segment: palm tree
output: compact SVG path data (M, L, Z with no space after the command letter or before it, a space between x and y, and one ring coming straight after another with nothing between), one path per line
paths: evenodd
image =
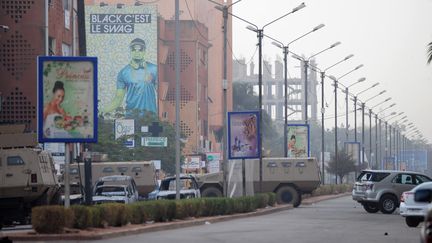
M432 43L431 41L428 45L428 58L427 62L429 65L432 61Z

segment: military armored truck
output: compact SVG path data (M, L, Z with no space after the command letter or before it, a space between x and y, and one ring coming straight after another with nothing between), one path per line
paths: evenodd
M157 184L155 173L155 167L153 163L148 161L126 161L124 162L92 162L92 185L101 177L116 175L122 175L131 176L134 180L137 186L138 192L141 197L147 197L148 193L154 190ZM70 165L70 176L71 194L80 194L80 185L84 185L84 176L85 176L83 163L79 164L75 163Z
M25 128L24 125L0 125L0 227L4 224L10 224L14 222L29 223L30 218L31 208L38 205L57 204L59 201L59 185L57 180L53 161L50 154L37 147L37 135L34 133L24 133Z
M262 165L262 191L260 191L259 166L259 159L254 159L246 160L246 163L253 163L253 187L255 193L266 192L272 192L276 193L277 204L292 203L294 207L298 207L301 203L302 198L302 194L310 193L320 185L319 167L315 158L263 158ZM196 179L200 189L202 197L217 197L223 195L223 176L222 172L208 174L198 175Z

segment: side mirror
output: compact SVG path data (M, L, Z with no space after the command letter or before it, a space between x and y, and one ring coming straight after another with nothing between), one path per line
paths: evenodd
M416 191L414 197L414 201L419 202L425 202L430 203L432 200L432 190L428 189L421 189Z

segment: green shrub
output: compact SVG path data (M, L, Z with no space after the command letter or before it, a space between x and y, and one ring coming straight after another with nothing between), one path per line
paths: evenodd
M276 194L273 192L268 192L267 195L269 196L268 203L269 206L275 206L276 202Z
M71 211L72 209L74 215L73 226L75 228L81 229L85 229L92 226L93 224L93 217L92 212L89 207L81 205L74 205L71 207Z
M104 227L103 220L102 221L103 208L99 206L90 206L88 208L92 215L92 222L91 226L94 227Z
M265 193L257 193L259 194L255 194L256 206L256 208L264 208L268 205L269 199L269 195Z
M138 202L133 204L127 205L127 209L130 216L130 219L131 223L135 224L139 224L144 223L150 219L151 215L151 210L148 206L149 202Z
M176 206L175 213L175 218L178 219L184 219L188 217L188 205L190 205L190 202L182 200L176 200L175 202Z
M44 206L34 207L32 210L32 226L35 231L39 233L62 233L66 224L65 213L65 208L62 206L57 205L53 206Z
M102 225L115 226L115 227L125 225L129 222L130 222L130 217L131 217L128 210L126 210L126 206L125 204L115 203L108 203L106 204L97 205L97 206L102 208L101 213L101 221Z

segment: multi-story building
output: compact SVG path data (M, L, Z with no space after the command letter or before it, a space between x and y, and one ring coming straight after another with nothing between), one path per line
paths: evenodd
M71 0L33 1L26 1L11 0L0 2L0 25L7 26L0 33L0 123L13 123L26 124L28 130L36 131L37 123L37 56L42 55L72 55L73 49L73 41L76 24ZM45 4L47 4L48 10L46 15L45 8Z
M26 123L29 130L37 130L37 55L77 55L80 44L78 40L77 0L20 1L14 0L0 2L0 25L8 27L0 31L0 70L2 74L0 78L0 123ZM180 1L180 20L182 28L181 43L181 78L182 82L181 95L181 127L183 134L187 135L185 154L194 154L209 151L218 152L222 151L220 134L223 126L223 58L223 35L222 28L223 22L222 13L214 8L215 4L209 1L196 0ZM159 18L158 45L158 64L161 68L159 75L159 117L175 123L174 97L174 37L174 2L170 0L161 0L149 3L144 1L128 0L84 0L86 5L98 5L105 4L121 6L129 5L152 4L157 6ZM232 103L231 62L228 62L227 73L228 73L227 110L231 111ZM228 42L231 42L231 16L228 20ZM232 54L228 48L228 57ZM225 4L231 4L230 0ZM219 0L221 4L225 1Z
M284 87L285 83L283 71L283 64L277 60L275 62L275 72L273 76L272 71L272 66L268 61L263 61L262 102L264 109L271 117L275 121L283 124L285 115L284 109L285 105ZM288 108L287 106L288 120L292 123L304 123L305 114L304 113L304 67L302 64L301 69L301 78L288 78ZM258 74L255 73L255 65L252 61L249 65L249 75L247 72L247 68L244 60L240 60L240 62L233 61L233 82L245 82L253 84L257 91L258 83ZM317 121L317 106L318 104L316 91L318 85L317 76L314 71L308 71L308 105L310 114L308 114L308 121ZM310 65L315 65L313 59Z

